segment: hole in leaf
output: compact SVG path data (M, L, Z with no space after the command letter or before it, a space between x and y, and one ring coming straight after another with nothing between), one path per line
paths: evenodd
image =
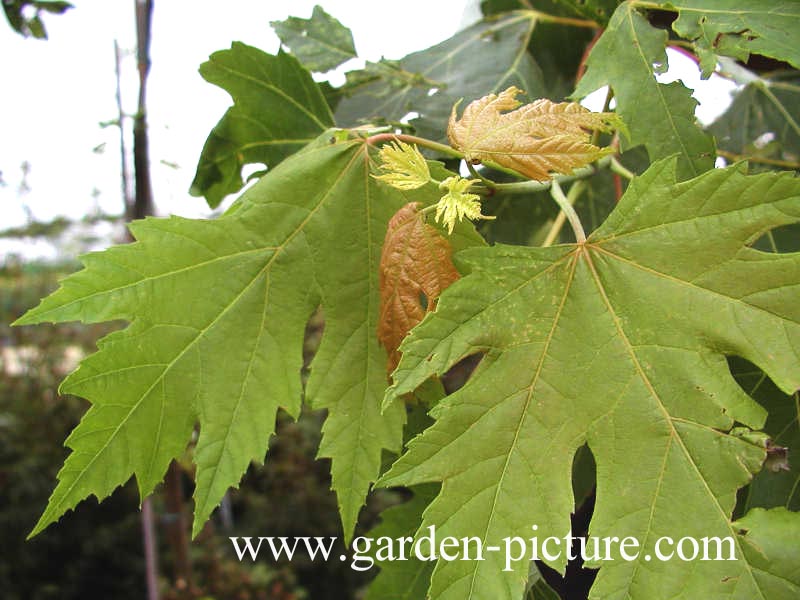
M672 22L676 20L678 16L677 12L666 10L651 10L647 12L647 16L648 20L653 27L660 29L671 29Z
M773 142L776 138L775 132L766 132L760 135L753 141L753 145L758 149L762 149L766 147L769 143Z
M301 373L302 382L304 389L310 372L310 366L319 348L320 343L324 330L324 319L323 310L320 305L312 314L307 321L304 334L303 351L303 365Z
M39 15L39 12L34 5L30 4L24 4L21 8L20 12L22 16L25 21L29 21L35 18ZM5 4L11 4L6 2Z
M406 124L410 122L410 121L414 119L419 118L420 114L415 111L411 111L407 113L400 119L400 122Z
M572 482L573 494L575 501L575 512L577 513L585 503L594 495L596 482L596 464L592 453L587 445L582 445L576 452L573 458L572 473Z
M571 531L574 538L586 538L593 513L596 496L596 464L592 453L587 445L583 445L576 452L573 458L572 473L572 484L575 501L575 510L571 518ZM583 567L583 560L580 554L580 541L573 541L573 548L577 558L568 562L564 577L554 570L537 560L537 566L546 582L564 599L587 598L596 576L597 570ZM591 544L586 551L591 553Z
M267 173L267 168L265 164L261 163L243 164L242 171L242 176L246 183L249 183L253 180L257 180Z
M728 357L729 370L740 388L767 410L768 418L762 430L771 438L767 445L767 453L764 464L749 485L738 490L734 519L739 518L752 508L758 507L767 508L782 506L794 511L800 510L800 490L796 484L800 476L800 460L797 455L800 450L800 400L796 391L793 395L788 395L778 388L761 369L741 357Z
M418 296L420 305L423 309L427 311L428 310L429 302L427 295L422 291L420 291Z
M451 394L465 385L469 378L476 369L485 355L485 353L481 352L466 357L462 359L447 371L442 377L442 383L447 394Z
M800 224L794 223L775 228L767 232L753 242L750 247L764 252L777 253L787 253L800 251Z

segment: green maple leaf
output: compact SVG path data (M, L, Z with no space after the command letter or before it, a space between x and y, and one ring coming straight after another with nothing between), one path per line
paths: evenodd
M159 483L171 459L183 453L197 420L201 428L194 457L197 467L194 531L195 535L228 488L237 483L250 462L263 460L279 406L295 417L300 409L303 333L308 318L321 303L326 325L305 392L313 408L328 409L319 455L332 458L333 486L337 493L345 534L349 538L371 481L379 475L382 449L399 452L405 412L399 405L381 416L380 401L386 386L386 353L378 344L376 329L379 310L378 263L387 223L397 209L412 200L433 205L441 194L434 184L404 193L382 184L369 175L375 152L361 140L341 141L330 133L271 172L244 194L227 215L215 220L147 219L130 225L137 242L83 257L85 269L67 278L60 289L22 317L16 324L78 320L92 322L119 319L132 321L131 326L100 341L98 353L87 358L63 384L61 390L88 398L93 405L66 443L73 450L59 474L59 482L32 536L92 493L102 499L135 474L143 498ZM479 243L475 231L463 230L456 247Z
M592 598L660 598L691 597L738 598L786 598L765 593L751 558L737 537L737 561L681 562L644 561L659 536L736 536L730 520L738 490L758 471L765 456L765 437L733 424L761 428L766 412L741 390L730 374L725 355L740 355L760 367L786 392L800 387L800 305L796 302L800 278L800 255L763 253L747 246L767 230L800 220L800 182L789 173L746 176L740 166L712 172L676 185L676 160L658 162L633 181L609 219L583 243L541 248L498 246L458 253L456 263L471 272L442 294L437 307L401 344L402 358L386 403L479 350L487 353L466 386L435 406L436 424L410 443L409 450L380 481L385 486L442 481L442 492L426 511L423 526L436 525L439 536L479 536L486 545L502 545L506 536L532 537L565 536L573 503L570 476L575 451L586 442L597 464L597 501L589 535L635 537L643 544L639 560L588 564L600 568ZM480 561L439 562L432 579L431 598L518 598L529 568L524 560L505 573L501 552ZM564 568L563 556L551 566ZM800 535L796 519L791 532Z
M239 191L244 186L241 171L244 164L262 163L271 169L290 155L298 151L334 124L333 117L321 90L308 71L291 55L281 52L274 56L240 42L234 42L230 49L216 52L200 68L201 75L209 82L219 86L230 94L234 102L211 132L203 148L190 191L192 195L205 197L210 207L216 207L226 195Z
M357 57L351 31L317 5L314 8L310 19L291 17L283 21L274 21L270 23L280 39L304 65L312 71L323 72L333 69L349 59Z
M694 41L700 57L704 76L709 76L716 66L717 54L724 54L746 61L754 53L789 62L800 69L800 6L796 1L778 0L692 0L671 0L664 3L665 8L679 11L678 17L671 26L679 35Z
M621 139L623 148L644 144L652 162L678 153L679 159L678 173L682 180L697 175L713 167L715 153L713 140L695 122L694 111L697 103L691 96L691 91L679 82L659 84L654 75L654 64L658 73L667 71L667 58L665 48L668 36L666 31L655 29L636 10L634 3L625 2L616 10L607 28L592 50L587 61L587 70L574 93L573 98L582 98L605 85L610 85L614 92L618 112L630 130L630 140Z

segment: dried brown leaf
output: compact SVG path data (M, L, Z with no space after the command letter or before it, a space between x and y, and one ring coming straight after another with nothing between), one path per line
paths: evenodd
M387 369L391 374L400 359L398 347L410 330L423 319L427 310L432 310L440 293L460 277L451 259L452 251L450 243L433 226L426 224L419 214L420 202L405 204L390 220L382 251L379 278L381 305L377 334L380 341L389 353Z
M453 108L448 126L448 138L453 147L464 152L466 160L475 161L490 161L515 170L534 180L543 181L551 178L551 173L569 173L576 168L586 165L611 151L607 148L599 148L590 142L590 131L595 130L607 131L622 125L615 113L594 113L576 103L554 103L544 98L523 106L515 97L522 91L513 86L498 94L491 94L470 103L465 109L461 118L457 119L457 105Z

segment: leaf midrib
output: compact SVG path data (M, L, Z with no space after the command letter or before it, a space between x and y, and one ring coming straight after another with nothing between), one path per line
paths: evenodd
M663 112L666 116L673 134L673 138L677 141L679 145L693 176L696 176L700 174L684 142L683 136L679 132L676 126L670 107L665 98L662 92L662 84L655 80L652 70L652 65L643 52L641 47L642 45L640 40L636 33L635 25L633 21L633 16L634 11L632 6L628 6L627 11L625 16L628 21L631 33L631 38L636 41L636 49L644 64L646 69L649 74L647 80L654 89L653 95L657 97L663 108Z
M260 345L262 336L266 328L266 314L268 309L270 282L269 273L266 273L264 285L265 289L261 313L261 319L256 338L249 358L245 375L242 379L239 393L229 421L226 425L225 432L222 442L222 448L217 455L217 459L211 469L212 473L210 482L207 484L206 491L203 495L203 503L194 509L196 513L207 515L211 512L207 507L211 493L216 483L220 471L218 467L231 436L230 433L237 418L245 395L253 365ZM254 281L259 279L260 275ZM196 489L200 489L199 485Z
M330 121L327 125L321 121L317 115L283 90L270 82L267 82L247 74L243 72L234 70L221 62L212 62L216 67L232 75L249 81L269 91L282 98L295 107L320 127L320 132L325 131L334 121L332 114L330 114L330 109L328 109L328 114ZM305 85L303 85L304 93L308 92ZM234 98L234 104L238 106L238 102ZM327 102L322 103L327 107Z
M153 282L163 278L172 276L195 269L205 267L220 261L237 258L251 254L268 251L277 251L281 246L273 247L260 247L215 257L211 259L154 275L142 277L142 278L120 286L102 289L87 295L76 298L70 301L45 310L32 312L29 316L36 317L37 321L31 321L28 314L15 323L21 325L36 323L45 321L48 314L61 311L75 304L82 303L102 295L120 292L147 282ZM134 243L146 243L138 241Z
M302 43L303 41L315 43L328 49L333 52L347 57L347 59L358 56L352 52L349 47L340 47L328 42L323 38L316 36L320 32L312 26L311 19L304 20L307 25L302 24L299 29L295 29L290 26L283 25L290 31L296 35ZM284 42L287 47L291 48L292 44ZM352 44L352 37L349 42ZM302 35L305 31L306 35Z
M800 10L794 13L790 12L784 12L777 10L765 10L761 11L753 10L729 10L706 8L683 7L679 3L675 4L673 1L673 4L679 13L687 12L690 13L715 14L736 15L734 16L749 15L775 15L785 17L800 16ZM637 5L637 2L632 3Z
M535 372L531 380L525 402L521 412L521 417L515 431L513 440L505 457L505 461L495 488L495 493L482 539L486 541L495 515L500 493L504 479L507 474L511 458L516 449L522 427L529 415L529 408L534 394L534 390L539 380L548 351L568 297L575 274L579 252L573 252L570 256L571 263L560 304L553 317L553 323L544 343ZM476 562L475 566L472 570L468 598L472 599L480 563Z

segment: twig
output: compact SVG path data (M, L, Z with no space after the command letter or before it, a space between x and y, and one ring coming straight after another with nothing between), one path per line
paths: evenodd
M475 169L474 164L470 161L465 161L467 168L472 176L478 179L485 185L487 189L494 191L497 185L496 183L486 178Z
M611 101L614 96L613 88L609 85L607 89L607 92L601 112L605 112L609 111ZM600 138L601 132L599 129L593 131L590 141L591 144L597 146Z
M604 32L604 29L598 29L593 38L589 42L584 50L579 63L574 82L576 86L586 71L586 63L591 52L597 42Z
M533 17L540 21L585 28L599 28L600 26L597 22L590 20L556 16L533 9L524 11L532 14Z
M141 520L143 543L146 565L145 574L147 595L148 600L159 600L158 578L157 561L157 548L154 529L154 520L151 499L152 498L148 497L142 500L141 507Z
M566 213L560 210L541 247L548 247L554 243L561 231L566 220ZM585 187L582 182L576 182L569 191L567 198L571 205L575 203Z
M611 161L611 156L606 156L591 165L575 169L572 174L558 176L553 179L545 181L526 181L506 183L495 183L495 193L500 194L523 194L544 191L551 189L553 182L557 182L561 185L587 178L593 175L601 168L609 168ZM477 193L481 191L476 189Z
M622 165L619 161L615 156L610 156L610 170L614 173L626 178L626 179L631 180L635 177L635 174Z
M118 125L120 137L121 181L123 205L123 211L129 215L132 211L133 202L130 181L130 175L128 167L128 154L125 141L124 129L125 125L125 114L123 109L121 87L121 51L117 40L115 38L114 43L115 71L116 85L115 96L118 113Z
M565 215L571 226L575 235L577 243L581 244L586 241L586 235L579 218L572 205L580 194L583 186L582 182L576 182L570 191L570 197L565 196L558 181L553 179L551 190L551 195L561 209L561 214ZM550 245L560 231L560 225L557 231L553 231L558 221L557 217L556 222L545 240L545 245Z
M467 166L471 173L482 181L483 186L474 188L475 192L482 195L507 194L526 194L550 189L554 181L564 184L586 178L595 174L598 169L610 167L613 156L605 156L594 163L574 170L572 174L559 176L552 180L542 181L525 180L506 183L497 183L483 177L469 163ZM397 140L431 149L445 155L464 160L464 154L446 145L423 138L411 135L392 133L380 133L366 138L365 142L370 145ZM490 168L520 177L519 173L485 160L482 164ZM619 168L633 176L631 172L624 168L621 164L617 163Z
M736 162L745 160L751 162L783 167L789 169L800 170L800 162L783 160L756 156L742 155L718 149L717 154L729 160Z
M435 203L424 208L418 212L418 216L421 217L425 217L436 210L438 206L438 203Z
M390 141L402 141L406 143L413 144L429 149L449 157L465 160L465 154L447 145L409 134L395 133L380 133L366 138L365 143L369 145L373 145ZM482 164L493 170L505 173L519 178L521 175L511 169L502 166L490 161L483 161Z
M685 42L681 40L671 40L669 43L669 47L675 51L685 56L691 60L697 65L699 65L700 61L699 57L693 52L694 45L690 42Z
M389 132L385 133L379 133L366 138L365 143L369 145L374 145L385 142L392 141L402 141L411 144L415 144L454 158L463 159L464 154L447 145L413 135Z

